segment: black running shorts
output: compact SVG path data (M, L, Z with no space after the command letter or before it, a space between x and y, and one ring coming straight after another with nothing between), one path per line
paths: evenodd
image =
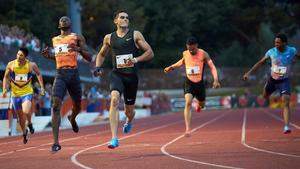
M191 81L187 78L186 79L184 85L184 94L190 93L191 94L199 101L205 101L206 94L205 91L205 86L203 82L204 81L202 81L195 83Z
M135 103L138 85L138 77L136 73L128 74L121 73L114 71L112 71L110 77L111 75L110 87L110 91L117 90L119 93L124 95L124 101L126 105L134 105Z
M67 90L73 100L74 101L79 102L81 101L82 93L81 84L78 69L57 69L56 71L56 75L53 86L52 91L53 96L59 97L62 101L63 100Z

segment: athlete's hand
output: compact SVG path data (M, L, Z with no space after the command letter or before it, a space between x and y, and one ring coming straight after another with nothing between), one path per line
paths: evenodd
M49 46L45 46L47 47L43 48L41 53L44 57L49 58L50 55L49 50Z
M43 88L41 88L41 93L40 94L41 96L45 96L45 89Z
M221 86L218 80L215 80L213 83L212 89L213 88L220 88Z
M7 94L7 90L5 89L3 89L2 96L4 98L5 98Z
M103 73L103 69L100 67L96 67L96 68L93 73L94 76L97 77L102 75Z
M138 62L137 58L131 58L133 59L128 59L126 63L128 65L133 65L137 63L138 63Z
M68 51L71 52L75 52L73 51L80 52L81 52L81 48L78 46L74 44L69 44L68 47Z
M168 67L167 66L164 70L165 73L167 73L175 69L171 66Z
M249 76L249 73L245 73L243 76L243 80L248 80Z

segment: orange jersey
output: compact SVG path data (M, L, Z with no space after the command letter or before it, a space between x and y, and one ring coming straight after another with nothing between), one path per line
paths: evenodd
M180 66L185 65L186 73L187 78L191 81L195 83L196 83L202 80L203 79L204 61L204 53L202 49L198 49L197 54L195 55L191 55L189 51L187 50L183 52L183 58L173 65L176 66Z
M77 46L78 38L76 34L74 33L72 33L66 36L57 36L52 39L53 46L55 50L56 66L57 69L59 69L63 67L77 67L77 52L75 51L69 52L69 45L72 45Z

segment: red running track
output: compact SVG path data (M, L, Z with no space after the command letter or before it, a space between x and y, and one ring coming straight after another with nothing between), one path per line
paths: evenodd
M62 150L54 154L50 152L50 147L52 143L52 134L49 132L38 133L31 135L27 144L23 146L21 137L9 137L0 139L0 169L59 169L77 168L118 169L194 169L227 168L236 169L240 168L267 169L293 169L300 168L300 116L299 109L292 110L292 133L287 135L282 134L283 123L280 109L235 109L231 110L225 110L203 111L200 113L193 113L192 118L193 134L187 138L182 135L184 130L183 113L172 113L160 115L134 121L134 127L132 133L125 135L119 131L120 143L120 147L116 149L112 150L106 147L107 142L110 138L109 124L105 124L80 128L80 132L77 135L70 130L61 130L60 135Z

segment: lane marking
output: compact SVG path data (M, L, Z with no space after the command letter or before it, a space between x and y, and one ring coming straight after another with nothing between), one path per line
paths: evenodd
M77 156L82 153L89 150L99 147L101 147L108 144L110 142L107 142L94 146L83 149L82 150L75 153L71 156L71 162L80 167L86 169L92 169L92 168L79 162L77 159ZM182 121L184 120L180 120L178 121L164 125L158 127L152 128L138 132L139 133L132 134L121 138L118 140L123 140L140 135L146 133L150 132L163 128L171 126L176 124L184 122Z
M284 122L284 120L280 117L276 115L270 113L263 109L261 109L264 113L274 118L275 119L279 120L280 121ZM300 130L300 126L297 125L291 122L290 121L290 125L291 125L297 129Z
M252 149L253 150L262 152L271 154L276 155L291 157L293 157L300 158L300 155L296 155L283 153L277 152L272 151L259 148L251 146L246 143L246 130L247 114L247 110L249 109L245 109L244 112L243 123L242 127L242 131L241 144L248 148Z
M184 158L177 156L171 154L166 151L166 147L172 144L182 138L185 137L184 134L181 135L171 141L167 143L161 147L161 152L167 156L169 156L169 157L184 161L200 164L210 166L222 168L233 169L243 169L238 167L229 166L218 164L205 162L196 160L192 160L190 159ZM208 125L220 119L229 113L223 113L223 114L216 117L211 120L208 121L197 127L192 130L191 129L191 133L195 132L195 131Z

